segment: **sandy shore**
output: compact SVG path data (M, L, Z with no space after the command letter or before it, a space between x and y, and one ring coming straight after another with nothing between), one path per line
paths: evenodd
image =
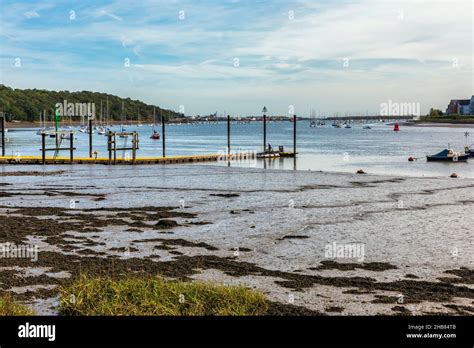
M189 165L173 166L129 166L99 167L83 166L17 166L0 168L0 219L3 227L0 233L0 243L38 246L38 259L0 257L0 292L15 292L17 297L32 304L40 314L56 313L57 287L84 272L95 274L128 274L142 272L174 278L208 280L229 284L241 284L263 291L269 299L286 305L287 314L371 315L380 314L474 314L474 243L474 179L419 178L284 171Z

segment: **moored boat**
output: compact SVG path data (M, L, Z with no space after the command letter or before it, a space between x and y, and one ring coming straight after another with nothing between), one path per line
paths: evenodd
M456 162L466 162L469 156L468 154L462 154L451 149L446 149L434 155L428 156L427 157L427 161L437 161Z
M465 153L471 157L474 157L474 145L469 146L471 147L467 146L465 148Z

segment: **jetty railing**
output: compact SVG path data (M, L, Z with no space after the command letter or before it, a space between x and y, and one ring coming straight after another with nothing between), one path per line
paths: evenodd
M137 131L131 132L115 132L109 131L107 135L108 137L108 142L107 142L109 157L109 164L116 164L117 156L117 151L125 151L132 150L132 163L136 163L136 152L139 148L139 140ZM117 135L120 138L128 138L130 135L132 138L131 147L117 147ZM113 156L113 162L111 161Z
M59 151L69 151L70 155L70 163L72 164L74 160L74 150L77 150L74 146L74 133L71 131L69 134L70 143L69 141L69 147L60 147L62 140L62 135L68 133L61 132L57 132L47 133L43 132L41 133L42 141L42 149L41 147L42 155L42 164L46 164L46 152L51 151L55 151L55 158ZM56 146L52 148L46 148L46 136L51 134L55 134L56 142L55 140ZM58 137L61 137L61 141L58 143Z

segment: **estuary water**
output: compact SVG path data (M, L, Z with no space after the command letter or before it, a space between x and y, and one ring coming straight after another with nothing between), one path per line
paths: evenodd
M287 158L283 159L239 161L209 163L209 165L222 165L260 167L289 170L295 169L300 170L351 172L361 169L368 173L414 176L447 176L456 171L461 177L474 177L474 157L469 163L426 163L426 155L437 153L450 145L453 149L463 152L465 145L474 143L474 129L467 126L458 128L442 127L425 127L401 126L400 132L393 132L393 125L385 123L361 124L351 124L352 128L333 128L328 121L326 126L311 128L308 121L298 121L297 126L297 159ZM166 125L166 156L183 155L227 153L227 123L214 123ZM242 123L234 122L231 126L231 152L261 151L263 146L262 122ZM41 137L32 129L11 129L7 134L6 155L40 155ZM269 122L267 126L267 142L277 149L280 144L287 150L293 151L293 122ZM153 157L162 156L162 141L149 139L153 129L149 124L141 127L128 126L126 131L138 131L140 142L139 157ZM89 135L75 131L75 157L88 157L88 143ZM96 133L93 137L94 149L100 157L107 157L107 137ZM118 146L130 145L131 138L118 140ZM54 146L55 139L47 138L48 146ZM117 152L117 157L127 156L126 151ZM472 135L466 139L465 132L470 130ZM60 152L60 156L68 156L69 152ZM409 157L418 158L413 162L408 162ZM155 128L161 133L161 125ZM119 131L119 127L115 126L112 130ZM369 124L372 129L363 129ZM69 140L62 140L66 145Z

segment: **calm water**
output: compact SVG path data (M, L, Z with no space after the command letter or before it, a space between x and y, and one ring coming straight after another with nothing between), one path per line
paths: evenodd
M435 153L447 147L448 143L456 150L463 151L466 140L464 134L468 128L428 127L401 127L401 132L393 132L393 127L384 123L372 124L370 130L363 129L364 125L354 124L351 129L327 127L310 128L308 121L299 121L298 126L298 156L295 167L299 170L313 170L351 172L362 169L369 173L420 176L446 176L455 171L463 177L474 177L474 158L468 163L427 163L425 155ZM216 124L168 125L166 133L167 156L198 154L225 153L227 141L227 123ZM232 136L231 145L232 151L260 151L262 147L262 123L239 124L235 123L232 127ZM31 130L18 130L8 132L7 155L40 155L41 137ZM267 140L275 149L280 144L291 151L292 145L293 124L289 122L275 122L267 124ZM135 127L129 126L128 131L138 130L140 139L140 149L137 154L141 157L162 156L162 140L150 140L152 130L150 126ZM264 160L239 163L234 162L230 165L241 166L264 167L278 169L294 169L294 159ZM88 134L76 132L75 145L77 149L75 156L88 156ZM98 157L107 157L106 142L107 137L94 134L94 150L98 151ZM468 140L469 144L474 143L474 129L471 128L472 137ZM420 158L414 162L407 162L409 156ZM48 139L48 144L53 147L54 139ZM121 138L118 145L123 145L126 140ZM125 156L124 152L118 152L117 157ZM67 150L60 155L68 156ZM156 127L161 132L162 127Z

